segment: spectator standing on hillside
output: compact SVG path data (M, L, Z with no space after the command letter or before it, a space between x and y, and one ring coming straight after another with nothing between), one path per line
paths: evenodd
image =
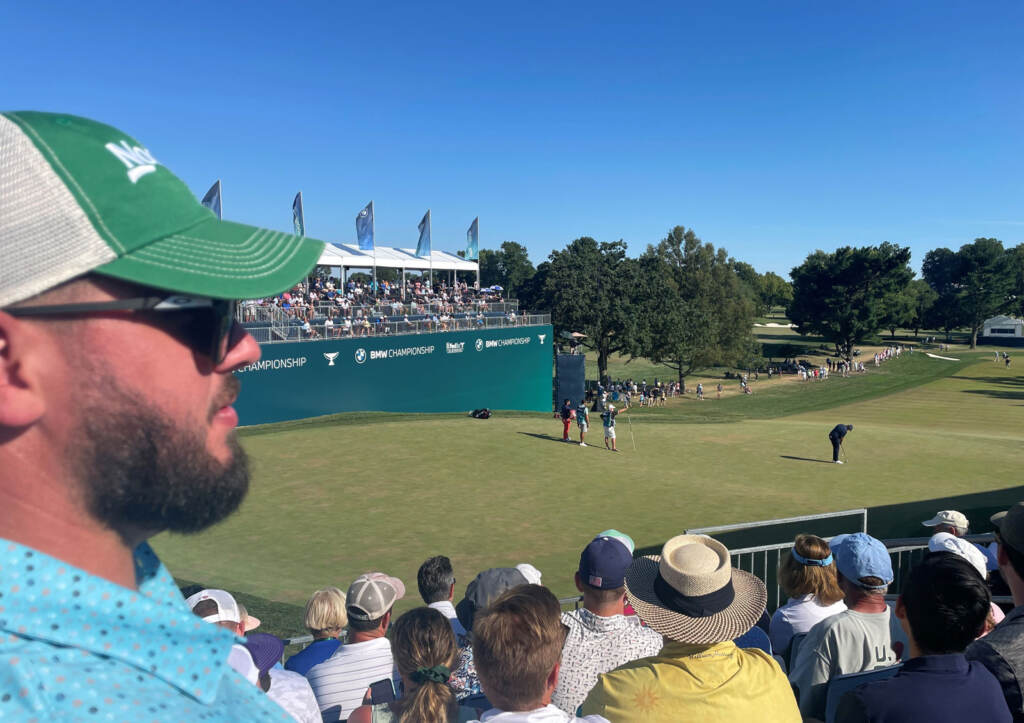
M558 683L551 701L565 713L575 713L597 681L598 676L632 660L657 654L662 648L661 634L641 625L639 618L623 614L626 598L624 576L632 561L632 554L624 539L602 535L592 540L582 552L575 578L576 588L583 594L583 607L562 615L562 622L569 628L562 652Z
M994 723L1010 723L1012 717L1001 694L999 683L983 665L976 661L968 661L963 652L982 630L989 611L990 595L984 581L975 568L954 553L933 551L911 570L895 609L896 614L909 641L909 657L893 678L863 685L843 696L836 714L836 723L872 723L876 721L927 721L931 723L961 723L965 721L984 721Z
M864 671L896 664L904 653L905 637L884 596L894 576L889 555L883 543L863 532L836 536L830 543L837 569L839 584L844 593L847 610L825 618L809 630L800 646L789 677L798 691L800 710L804 716L824 720L828 681L839 675Z
M794 546L788 555L784 554L779 564L778 579L779 585L788 597L788 602L776 610L771 619L769 630L772 650L784 656L790 646L793 636L807 633L815 624L828 617L846 610L843 593L838 584L834 559L829 546L825 540L813 535L801 534L796 537Z
M841 424L837 424L830 432L828 436L830 442L832 446L832 461L836 464L844 464L839 458L840 449L846 435L853 430L853 425Z
M589 410L586 404L585 400L581 399L579 404L576 409L576 420L579 431L580 438L579 443L580 446L587 446L584 440L586 434L589 429Z
M426 560L420 567L417 574L418 589L421 597L428 607L438 610L449 622L460 648L468 644L468 633L458 619L453 603L456 580L450 559L445 556L435 556Z
M1015 721L1024 721L1024 639L1024 503L1018 503L1007 511L991 516L991 522L996 527L997 555L1000 571L1010 589L1015 606L989 634L971 644L966 651L967 658L982 663L999 681L1003 694Z
M481 723L568 723L579 721L586 723L607 723L606 719L598 715L577 718L573 713L565 713L550 702L558 680L560 659L565 632L558 601L550 591L540 585L520 585L505 592L479 613L473 627L473 636L477 666L483 690L494 707L480 716Z
M315 591L305 606L304 624L314 639L312 643L288 659L284 665L285 669L304 675L314 666L330 658L337 650L341 643L340 639L348 622L345 593L334 586Z
M288 288L311 268L322 250L322 243L218 220L141 142L110 126L67 114L21 112L0 114L0 416L0 526L3 591L0 636L3 671L0 708L9 720L286 720L284 711L233 672L227 662L237 638L229 630L197 623L172 579L145 540L163 531L198 532L229 516L243 500L249 483L245 456L234 435L237 415L232 407L240 387L232 372L259 360L259 346L234 320L236 298L264 298ZM238 272L243 268L261 269L251 276Z
M560 416L563 426L563 431L562 442L570 442L569 432L572 419L574 415L574 410L570 400L566 397L560 410Z
M607 448L614 452L618 451L616 445L616 434L615 430L616 418L618 411L614 405L609 404L607 408L601 415L604 432L604 443Z
M764 583L749 573L731 568L729 550L717 540L701 535L679 535L664 544L661 555L636 558L626 573L625 584L629 601L643 622L664 637L664 646L658 655L634 660L600 676L583 705L583 713L596 713L618 723L678 723L682 721L713 721L717 723L797 723L801 720L790 686L775 660L761 649L738 649L733 640L753 628L764 612L767 595Z
M317 699L324 721L346 720L354 709L360 705L369 685L383 679L392 678L397 688L398 676L393 674L393 659L391 647L386 634L391 621L393 603L405 596L405 585L399 580L378 571L359 576L349 587L346 598L346 606L349 623L349 640L325 661L310 668L307 675Z

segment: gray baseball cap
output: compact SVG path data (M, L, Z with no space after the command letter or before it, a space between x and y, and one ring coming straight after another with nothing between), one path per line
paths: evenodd
M368 621L376 620L380 618L391 609L396 601L404 597L406 590L404 585L400 579L379 572L372 572L360 576L349 586L346 598L346 608L349 617L359 620Z

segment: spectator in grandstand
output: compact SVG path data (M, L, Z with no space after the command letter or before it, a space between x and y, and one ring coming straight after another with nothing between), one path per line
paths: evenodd
M341 643L340 639L348 622L345 595L341 590L335 587L327 587L313 593L305 607L304 624L314 639L312 643L288 659L285 664L285 669L305 675L312 667L330 658L337 650Z
M491 602L487 608L477 613L473 628L473 637L479 674L484 691L494 707L480 718L481 723L524 723L546 721L561 723L576 721L606 722L605 718L597 715L578 718L572 713L565 713L550 702L558 680L561 652L566 630L560 619L560 607L558 601L550 591L539 585L525 584L510 589Z
M233 402L239 389L232 372L259 359L259 347L234 321L234 298L263 297L288 287L314 264L323 246L318 242L218 221L166 167L151 158L141 143L113 127L66 114L24 112L0 115L0 307L0 535L4 540L1 560L4 584L0 636L4 675L0 688L4 717L12 720L131 719L280 720L281 711L251 686L244 686L226 662L236 637L218 626L198 624L167 571L145 541L162 530L197 532L230 515L244 497L248 481L244 454L235 439ZM145 714L135 700L164 707ZM259 275L239 275L241 266L262 269ZM175 233L188 228L189 242Z
M468 636L466 630L459 621L453 603L456 578L449 558L445 556L435 556L426 560L420 567L417 574L418 589L421 597L428 607L438 610L449 622L460 648L468 644Z
M650 628L643 627L637 617L625 615L625 574L632 561L631 551L623 539L599 535L584 548L575 577L575 586L583 595L583 608L562 615L562 621L569 629L562 652L558 684L550 701L566 713L575 713L597 681L598 676L632 660L657 654L662 648L662 636Z
M1000 571L1010 589L1015 606L997 626L986 636L972 643L967 649L966 658L982 663L999 681L1003 694L1015 721L1024 720L1024 503L1018 503L1006 511L992 516L991 521L996 528L997 556Z
M661 555L636 558L625 575L626 595L642 621L664 637L664 646L658 655L632 661L600 676L583 705L583 712L600 714L617 723L673 723L690 720L744 723L751 721L797 723L800 719L794 697L786 678L771 655L759 649L739 649L732 641L753 627L764 612L767 595L764 583L749 573L731 568L728 548L712 538L701 535L679 535L664 544Z
M392 649L386 635L392 616L392 606L406 594L404 584L398 579L378 571L359 576L350 586L346 596L346 607L349 624L349 640L325 661L311 667L306 675L313 689L325 721L346 720L353 710L360 705L369 685L383 679L392 678L397 687L398 677L393 671Z
M894 677L862 685L842 697L836 716L837 723L867 723L875 721L928 721L932 723L961 723L965 721L986 721L994 723L1010 723L1012 718L996 678L980 662L967 660L963 652L984 626L990 603L989 592L978 570L953 552L932 552L911 570L895 610L909 642L909 658Z
M776 610L771 619L770 628L770 638L773 651L785 657L793 636L806 633L818 622L830 616L846 610L843 591L839 588L834 560L828 543L823 539L814 535L802 534L796 537L794 545L789 554L783 553L778 570L778 584L788 597L788 602Z
M435 609L421 607L411 610L398 618L392 628L391 638L396 668L401 676L404 692L401 698L395 702L363 705L356 709L348 719L349 723L458 723L475 720L482 711L467 707L459 707L454 691L448 684L450 673L458 657L458 646L450 626L441 612Z
M790 673L790 680L797 689L801 714L823 720L825 716L826 691L829 680L839 675L859 672L898 663L904 651L905 638L897 620L883 598L893 578L890 556L883 543L863 532L836 536L830 544L847 610L827 617L812 627L800 645Z
M315 697L308 681L301 675L278 667L277 663L283 655L284 643L277 637L263 633L254 633L248 636L244 646L250 655L254 672L246 677L263 691L298 723L320 723L322 719Z
M967 517L961 512L953 510L938 511L932 519L922 522L924 526L932 528L932 534L943 533L948 533L958 538L965 537L969 532L969 522ZM998 569L998 563L994 550L980 545L974 545L985 557L987 571L993 571Z
M957 554L971 564L986 581L988 577L987 559L983 549L963 539L946 532L938 532L929 539L929 550L933 552L945 551ZM1000 607L992 601L990 608L990 614L982 634L987 634L993 627L1004 619L1005 615Z
M466 630L472 631L476 613L486 607L491 601L510 588L527 583L526 579L517 568L491 568L480 573L467 586L465 596L456 606L459 621ZM470 643L461 649L456 669L452 675L451 684L462 704L472 705L486 703L482 691L474 662L472 635L470 635Z
M245 621L247 616L243 612L241 607L232 595L226 591L218 589L202 589L186 599L186 603L193 613L204 621L226 629L238 636L244 636L246 632Z

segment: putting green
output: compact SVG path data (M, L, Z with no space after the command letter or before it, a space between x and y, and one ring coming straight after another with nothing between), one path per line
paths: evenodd
M689 396L664 409L630 411L637 450L633 451L628 420L619 415L619 455L604 450L598 416L586 448L560 442L561 424L549 415L498 415L485 421L452 415L372 419L372 423L325 424L289 427L242 437L253 461L253 487L241 511L221 525L194 537L159 535L154 545L175 576L276 601L302 604L313 590L330 584L343 588L359 573L378 569L400 576L411 589L400 610L418 604L414 573L425 557L444 553L453 559L459 592L480 569L529 561L544 573L544 582L561 596L575 593L572 578L580 549L596 533L611 526L631 534L639 546L655 545L686 528L932 498L1011 486L1019 482L1023 378L989 361L953 363L913 355L856 379L824 381L819 389L791 382L759 387L754 396L697 402ZM931 380L953 370L953 375L921 386L824 410L726 423L674 423L716 405L755 417L792 412L791 395L803 395L805 409L820 409L820 399L862 399L896 379ZM831 465L827 431L839 422L856 425L846 442L849 465Z

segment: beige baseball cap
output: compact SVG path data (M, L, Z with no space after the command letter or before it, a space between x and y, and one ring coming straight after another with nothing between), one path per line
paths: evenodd
M967 518L963 513L953 510L944 510L939 512L931 519L921 523L925 526L932 527L942 525L950 525L959 528L965 529L969 527L969 523Z

